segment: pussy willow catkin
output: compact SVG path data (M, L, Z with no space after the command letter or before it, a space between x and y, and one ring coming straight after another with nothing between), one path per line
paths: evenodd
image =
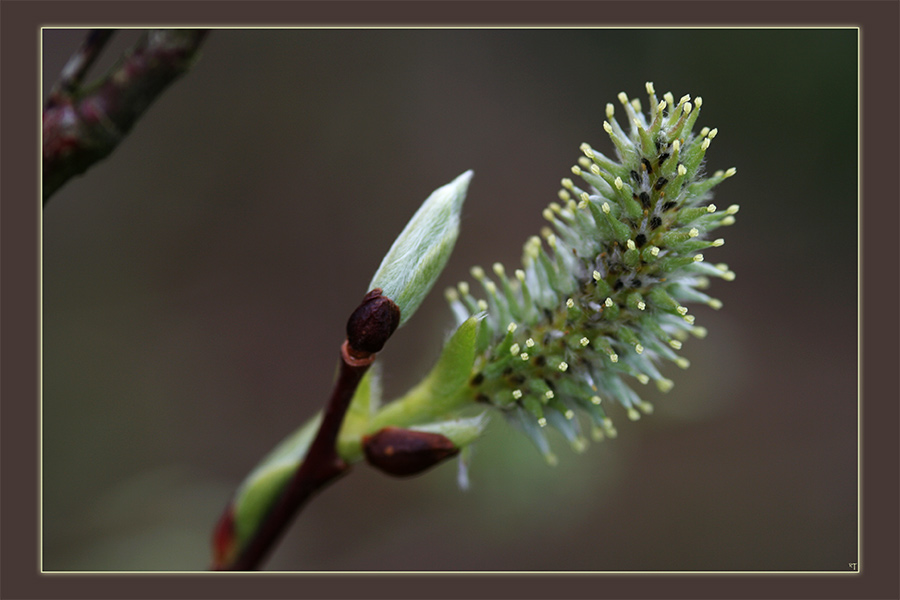
M702 252L723 245L724 239L709 236L715 229L735 222L736 204L723 211L710 203L712 188L737 172L734 168L705 176L703 159L718 130L706 128L693 132L703 99L684 96L676 101L670 92L658 99L652 83L646 83L650 111L642 113L640 101L619 93L628 131L617 121L613 104L607 104L603 126L615 147L615 160L585 144L573 174L582 181L563 178L558 200L542 212L550 225L525 243L521 268L509 273L497 262L490 273L478 266L470 271L485 293L479 300L466 281L445 293L458 321L486 311L469 388L477 400L497 408L529 434L550 462L556 460L542 431L548 424L560 430L578 450L586 444L579 415L586 415L594 440L617 435L606 409L611 401L622 404L631 420L653 410L631 387L650 383L667 392L674 384L656 368L664 359L686 369L688 360L676 354L690 334L702 338L707 331L696 324L686 305L696 301L718 309L722 303L704 293L711 277L733 280L734 274L725 264L710 265Z

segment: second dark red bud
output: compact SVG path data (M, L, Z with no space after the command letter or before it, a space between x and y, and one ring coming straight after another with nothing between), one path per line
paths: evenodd
M370 436L363 437L363 449L368 463L382 471L395 476L409 476L418 474L457 454L459 450L449 438L440 434L427 432L408 430L395 427L386 427Z

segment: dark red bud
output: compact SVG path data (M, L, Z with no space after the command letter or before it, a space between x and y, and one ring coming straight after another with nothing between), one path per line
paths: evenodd
M373 466L391 475L400 477L418 474L456 454L460 451L449 438L440 434L427 432L415 431L394 427L387 427L372 435L363 437L363 448L367 461Z
M382 295L382 289L376 288L369 292L347 321L347 339L351 350L362 356L379 352L400 323L400 309L392 300Z

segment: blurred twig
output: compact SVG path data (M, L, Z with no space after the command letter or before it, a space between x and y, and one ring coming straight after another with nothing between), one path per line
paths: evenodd
M101 30L91 30L80 48L74 53L64 67L59 79L54 86L48 98L46 109L48 110L57 106L65 101L66 97L70 96L77 92L86 74L116 30L111 29L103 29Z
M145 33L138 42L101 81L86 88L82 86L85 75L115 30L92 30L82 45L69 60L49 96L43 112L43 204L72 177L82 174L92 165L110 154L144 112L168 85L189 69L208 31L182 29L177 30L151 30Z

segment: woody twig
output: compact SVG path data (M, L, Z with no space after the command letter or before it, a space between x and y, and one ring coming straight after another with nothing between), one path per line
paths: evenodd
M145 33L138 42L105 77L95 84L84 86L85 75L116 30L91 30L85 41L68 62L48 98L43 112L42 127L43 204L71 178L82 174L94 164L107 156L114 150L156 98L173 82L189 69L208 32L204 30L151 30Z

